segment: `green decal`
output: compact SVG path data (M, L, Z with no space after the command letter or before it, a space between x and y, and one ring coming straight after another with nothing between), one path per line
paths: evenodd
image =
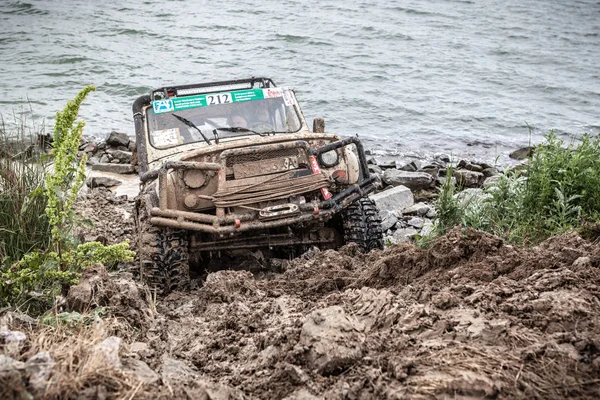
M183 110L221 104L225 104L235 102L243 102L255 100L260 100L265 99L263 89L249 89L251 90L246 90L191 96L171 98L173 107L163 107L160 100L153 102L154 111L156 114Z

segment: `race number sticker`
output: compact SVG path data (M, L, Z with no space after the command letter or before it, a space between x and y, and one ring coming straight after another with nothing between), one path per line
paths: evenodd
M206 98L207 105L212 105L221 104L232 103L232 97L231 93L220 93L222 94L207 95Z
M172 129L159 130L152 132L152 144L156 147L169 147L175 145L182 144L182 142L179 128L170 128Z

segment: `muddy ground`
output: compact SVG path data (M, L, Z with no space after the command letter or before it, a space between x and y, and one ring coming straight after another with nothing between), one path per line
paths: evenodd
M109 398L270 399L339 399L532 398L600 398L600 242L588 242L572 232L527 249L510 247L496 237L468 229L457 229L438 239L428 251L405 243L363 255L350 245L338 251L312 251L286 264L282 272L219 271L210 275L193 290L157 299L128 272L108 272L100 265L90 269L66 299L64 309L88 310L98 306L107 307L110 317L79 325L47 327L14 313L4 313L1 321L9 330L24 332L26 337L18 347L5 341L1 351L19 373L3 374L0 398L18 397L27 392L39 397L100 399ZM89 199L96 207L97 234L115 241L115 228L130 232L130 220L124 212L132 204ZM39 357L45 360L46 369L40 372Z

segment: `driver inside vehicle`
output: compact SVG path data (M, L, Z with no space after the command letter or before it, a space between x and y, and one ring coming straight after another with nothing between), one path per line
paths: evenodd
M248 122L248 128L258 132L270 132L274 130L271 120L270 112L268 105L266 101L262 100L263 101L256 101L254 107L253 114L252 112L253 119Z
M242 115L236 115L238 114L234 115L230 118L230 126L232 127L247 128L248 124L246 120Z

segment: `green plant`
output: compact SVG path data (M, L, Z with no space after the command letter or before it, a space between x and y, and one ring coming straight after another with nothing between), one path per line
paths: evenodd
M436 204L438 215L432 235L421 242L426 244L456 225L468 226L500 236L512 243L521 244L534 244L549 237L577 227L585 220L587 226L592 226L600 220L600 193L597 189L600 185L600 137L586 135L577 142L572 141L567 146L551 131L537 148L525 168L501 175L496 183L483 190L483 194L461 204L454 196L454 187L448 179L442 186L440 196Z
M47 248L50 242L51 228L47 217L44 211L48 202L43 193L45 172L50 160L36 143L40 137L45 137L43 125L38 126L33 118L31 110L22 110L18 113L13 113L12 120L8 123L0 114L0 262L8 264L20 259L23 255L37 248Z
M45 171L43 189L39 187L31 193L43 196L46 200L45 215L51 228L50 242L47 247L40 247L38 251L28 253L10 267L4 266L0 281L0 302L7 304L31 302L39 306L34 312L44 311L53 297L60 292L65 293L69 286L76 283L83 269L98 262L110 265L120 261L132 261L134 253L128 249L129 243L125 242L108 246L95 242L79 244L72 235L74 227L82 220L74 211L73 207L85 178L85 156L78 160L77 153L84 125L82 121L75 124L80 105L90 91L95 90L93 86L88 86L79 93L73 101L69 101L64 109L56 114L56 121L53 134L54 146L51 154L54 162L52 171Z

